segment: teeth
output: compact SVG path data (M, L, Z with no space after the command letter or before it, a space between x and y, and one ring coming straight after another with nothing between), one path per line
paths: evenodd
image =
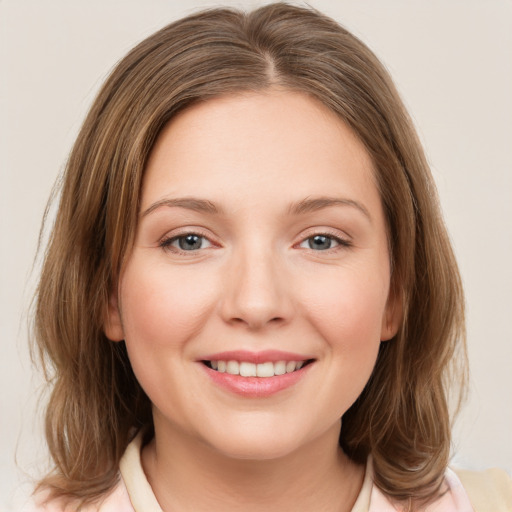
M246 377L254 377L257 375L257 371L256 364L251 363L247 362L241 362L239 366L239 372L241 376Z
M281 361L274 363L274 374L277 375L282 375L286 373L286 362L282 361Z
M294 371L295 371L297 362L294 361L290 361L286 363L286 373L290 373Z
M243 377L260 377L265 378L282 375L293 372L302 368L305 362L303 361L282 361L261 363L257 364L243 361L242 363L234 360L226 361L210 361L211 368L219 372L234 375L239 375Z
M239 363L236 361L228 361L227 364L226 368L226 372L229 374L235 375L239 375Z
M258 377L273 377L274 375L274 365L272 362L269 362L265 363L257 364L256 368L256 372Z

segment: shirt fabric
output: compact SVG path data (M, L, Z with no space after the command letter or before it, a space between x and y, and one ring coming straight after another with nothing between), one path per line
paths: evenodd
M79 512L163 512L158 503L142 467L141 460L141 448L142 436L138 435L128 446L120 462L120 478L118 483L115 487L99 504L89 505L81 508ZM475 512L460 480L453 470L448 468L445 475L445 486L446 490L441 497L427 507L424 512ZM364 481L360 492L351 512L401 512L399 506L391 502L389 498L380 491L373 482L373 472L371 458L367 462ZM33 505L26 508L22 512L75 512L71 507L63 508L56 500L44 505Z

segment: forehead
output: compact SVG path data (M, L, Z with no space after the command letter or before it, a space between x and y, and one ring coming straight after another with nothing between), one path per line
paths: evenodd
M145 173L141 209L147 208L151 202L173 195L206 195L215 200L226 200L232 195L236 197L244 196L246 202L257 201L260 195L277 202L294 201L305 195L347 194L355 196L367 196L366 200L380 202L375 184L373 164L363 145L350 129L339 117L318 101L302 93L278 90L270 90L262 93L248 93L218 98L197 104L181 113L169 122L160 135L152 151Z

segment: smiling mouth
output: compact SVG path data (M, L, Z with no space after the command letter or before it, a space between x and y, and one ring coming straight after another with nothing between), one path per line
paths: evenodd
M256 363L232 360L208 360L202 361L207 367L217 372L246 377L254 377L269 378L295 372L313 362L313 359L298 361L283 361Z

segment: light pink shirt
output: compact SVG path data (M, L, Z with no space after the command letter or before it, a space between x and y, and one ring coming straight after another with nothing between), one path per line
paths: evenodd
M140 460L141 436L137 436L127 448L120 463L120 479L113 491L99 504L91 505L81 508L79 512L163 512L144 473ZM447 490L441 497L426 508L424 512L475 512L457 475L448 468L445 475L445 482ZM373 483L373 473L371 457L367 464L364 482L352 512L400 512L400 508L392 503ZM21 512L75 512L72 508L64 508L56 502L51 502L44 506L32 503Z

